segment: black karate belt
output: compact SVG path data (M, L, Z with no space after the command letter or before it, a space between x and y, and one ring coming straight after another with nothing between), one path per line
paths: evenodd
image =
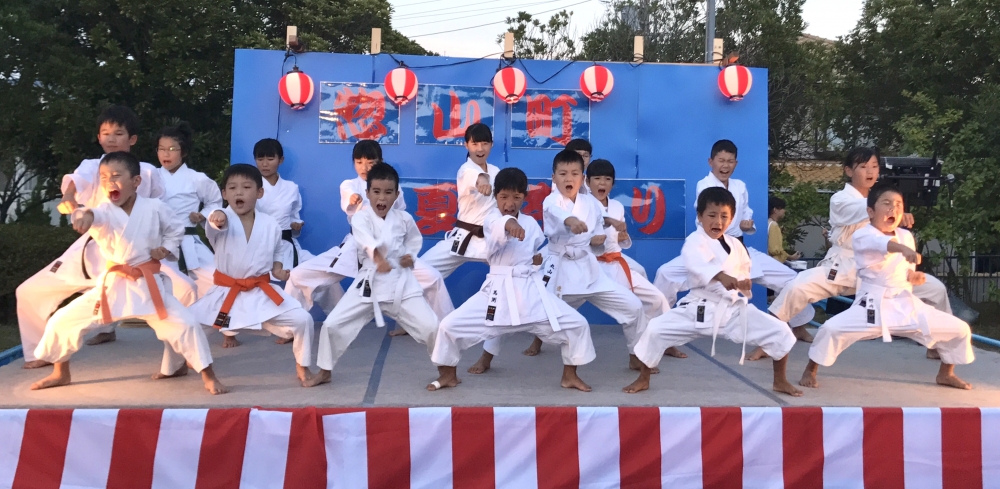
M456 220L456 227L465 230L469 231L457 249L458 250L452 249L460 255L464 255L470 242L472 237L475 236L481 238L485 238L483 226L473 224L459 220Z
M87 240L86 240L81 252L81 267L84 278L88 280L92 278L88 272L86 265L86 251L87 247L90 243L94 241L93 236L88 236Z
M183 249L183 245L179 249L178 269L183 273L186 274L189 272L186 261ZM198 227L185 227L185 235L197 235Z
M292 244L293 252L293 268L297 266L299 262L298 253L294 242L292 236L292 230L288 229L289 230L283 230L281 234L281 239L286 241Z

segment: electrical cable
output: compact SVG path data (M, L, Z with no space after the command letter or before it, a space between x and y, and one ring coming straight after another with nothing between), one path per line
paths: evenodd
M409 38L423 37L472 29L506 22L506 20L500 20L502 21L491 22L483 24L472 26L448 30L436 32L413 35L408 35ZM529 14L533 16L563 9L590 2L592 0L584 0L579 2L556 8Z
M408 20L425 17L433 17L450 15L455 14L463 14L457 17L425 22L428 24L460 19L462 18L482 15L486 15L516 8L527 7L531 7L567 0L545 0L511 5L505 5L480 8L469 10L463 10L444 13L424 13L403 17L394 17L393 20ZM479 12L487 10L491 11L472 15L465 15L474 12ZM402 27L411 27L414 25L407 25ZM415 25L421 25L424 23L414 24ZM486 3L494 3L492 2L483 2Z

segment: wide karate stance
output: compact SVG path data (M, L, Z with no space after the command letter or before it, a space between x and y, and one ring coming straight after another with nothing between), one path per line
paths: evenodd
M70 384L69 358L81 347L85 333L117 320L136 318L146 321L164 345L164 354L159 373L153 375L154 379L183 376L187 373L188 364L201 373L205 388L213 394L227 393L227 388L217 379L211 366L212 357L204 334L189 310L170 294L170 280L160 272L160 259L176 259L183 234L183 226L173 218L173 214L162 201L136 196L136 189L140 186L139 161L128 152L115 152L105 156L100 163L101 186L110 201L93 209L77 208L72 215L74 228L93 237L107 263L107 270L99 277L98 286L88 291L54 314L47 324L41 341L34 353L37 358L54 364L53 374L31 385L33 390Z
M534 267L542 262L538 252L545 238L535 219L520 212L527 194L527 176L518 168L505 168L497 174L494 185L497 207L488 213L483 221L490 271L481 289L457 309L442 320L431 357L441 375L426 388L433 390L457 386L460 381L455 372L462 351L480 342L513 332L531 332L547 343L561 345L564 367L560 386L588 392L592 389L577 376L577 366L591 362L595 356L588 323L581 314L546 289L540 273Z
M422 245L422 237L412 217L408 213L392 208L398 193L399 176L393 167L384 163L377 163L369 170L367 196L371 204L356 212L351 221L352 233L357 243L358 257L363 263L357 277L324 322L320 335L317 364L321 371L305 385L310 386L331 381L331 372L337 362L365 325L374 318L379 327L385 326L383 314L393 318L416 342L427 345L429 355L433 348L438 326L438 318L424 297L423 292L412 271L415 257Z
M286 279L289 272L283 269L280 259L281 230L274 218L255 209L257 200L263 192L261 174L253 165L237 164L228 167L223 177L224 195L229 207L214 211L209 217L206 227L206 237L216 251L215 262L214 285L191 309L202 325L215 327L221 330L262 331L292 341L297 377L303 384L311 378L312 344L314 321L298 302L269 281L270 275Z
M926 275L914 269L920 260L912 233L899 227L903 219L903 196L889 186L877 185L868 192L867 211L870 223L854 232L852 238L853 259L859 280L855 301L850 308L828 319L819 330L809 352L810 359L799 384L809 387L818 387L817 372L820 365L827 367L833 365L840 353L857 341L881 337L884 342L890 342L892 336L906 337L930 348L935 348L940 356L941 364L936 380L938 384L961 389L971 389L971 385L955 375L953 366L968 364L974 360L970 328L964 321L924 303L913 293L913 287L924 283Z
M751 265L750 256L741 242L725 233L735 215L736 201L729 191L720 187L710 187L701 192L697 200L698 229L687 237L681 251L681 258L688 273L687 279L693 287L675 308L650 321L635 345L635 353L643 364L638 378L622 390L627 393L634 393L649 389L651 370L657 367L666 348L685 344L699 337L712 337L712 356L715 352L715 340L720 337L742 344L740 363L744 361L747 343L759 346L773 359L773 390L794 396L801 396L802 392L793 386L786 378L787 356L797 340L787 324L759 310L749 302Z

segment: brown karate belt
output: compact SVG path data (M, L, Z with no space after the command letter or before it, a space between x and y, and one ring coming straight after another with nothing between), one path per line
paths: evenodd
M482 225L477 225L466 222L465 221L457 220L455 226L459 228L470 232L465 237L456 251L460 255L464 255L470 242L472 237L475 236L479 238L485 238L484 229Z

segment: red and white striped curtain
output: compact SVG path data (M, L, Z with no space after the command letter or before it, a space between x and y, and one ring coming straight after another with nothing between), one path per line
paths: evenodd
M295 488L392 488L668 488L983 488L1000 486L1000 409L953 408L701 408L585 407L486 408L398 408L259 410L255 409L57 410L0 410L0 488Z

